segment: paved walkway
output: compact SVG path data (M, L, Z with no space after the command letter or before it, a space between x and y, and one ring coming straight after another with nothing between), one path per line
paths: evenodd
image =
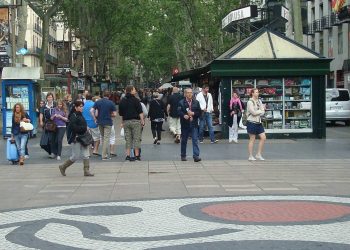
M143 162L127 162L120 156L109 162L102 162L96 158L92 158L92 171L97 175L93 178L83 177L82 163L78 162L67 169L67 177L62 177L57 169L58 162L47 158L38 145L38 139L31 140L30 147L31 157L23 167L9 165L5 158L0 159L0 249L244 249L350 249L350 154L350 127L328 128L329 136L327 140L272 140L267 142L265 155L268 161L251 163L246 160L246 139L237 144L223 142L213 145L206 143L201 146L203 161L199 163L179 161L179 145L173 144L171 136L165 135L162 145L154 145L146 130L143 143ZM118 149L119 156L124 153L121 145ZM69 147L65 147L65 155L69 155ZM4 150L4 145L0 143L0 150Z

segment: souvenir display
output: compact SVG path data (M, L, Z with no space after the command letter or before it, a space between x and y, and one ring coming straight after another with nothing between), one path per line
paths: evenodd
M254 79L236 79L232 81L232 90L238 93L243 102L247 102L249 100L251 91L255 87L259 89L260 96L262 103L266 105L266 113L262 118L265 128L270 130L269 132L274 132L278 133L278 129L296 130L300 131L303 129L309 131L312 127L312 104L311 106L312 83L311 78L305 77L296 77L294 78ZM238 81L240 84L238 87Z

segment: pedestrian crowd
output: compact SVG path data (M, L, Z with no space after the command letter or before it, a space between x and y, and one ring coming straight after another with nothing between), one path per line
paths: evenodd
M92 96L87 90L73 99L71 95L66 95L63 100L54 100L54 93L47 93L45 101L41 101L37 111L40 126L43 130L40 142L41 148L45 150L50 158L62 161L62 147L65 135L68 143L71 148L71 156L59 166L61 174L66 176L66 169L79 159L83 160L84 176L93 176L89 169L90 165L89 160L91 156L99 157L105 162L117 156L116 151L116 140L117 130L125 139L125 161L141 161L141 151L142 133L147 117L150 122L154 145L160 145L162 139L163 123L168 120L170 133L174 134L174 143L180 143L180 155L182 161L187 161L187 142L191 137L193 150L193 160L197 162L201 161L199 144L204 143L204 133L206 127L209 133L210 143L214 144L218 142L214 134L212 114L215 110L213 98L209 90L209 85L204 85L197 94L190 88L185 88L182 94L177 86L162 92L158 90L138 92L134 86L130 85L125 88L125 92L114 92L104 91L102 95ZM229 142L238 143L238 126L243 122L246 126L249 135L248 152L250 161L263 160L262 153L266 137L261 118L265 111L265 107L259 99L259 89L253 89L249 100L245 105L240 99L238 94L234 92L228 104L228 110ZM11 137L15 141L19 156L19 164L23 166L25 158L29 158L28 147L28 140L30 131L21 129L23 124L31 122L21 103L14 104L13 112ZM253 150L257 134L260 138L257 154L253 156ZM122 118L121 125L117 125L117 113Z

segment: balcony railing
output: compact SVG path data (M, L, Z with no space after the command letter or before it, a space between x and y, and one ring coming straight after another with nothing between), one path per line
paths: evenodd
M42 34L42 28L39 24L35 23L34 26L34 31L38 32L38 33Z
M316 20L309 24L308 23L307 29L304 30L304 34L311 35L312 35L318 32L322 32L325 29L330 29L334 26L337 26L341 24L341 23L336 14L330 14L332 15L325 16L320 19Z
M39 56L39 55L41 52L41 48L36 47L32 47L27 49L28 51L27 55L30 55ZM46 61L50 62L57 65L58 61L57 57L51 56L53 55L46 54Z

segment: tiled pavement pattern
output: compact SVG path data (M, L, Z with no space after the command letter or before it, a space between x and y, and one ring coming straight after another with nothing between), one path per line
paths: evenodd
M266 147L266 162L247 162L246 157L246 141L242 140L239 144L228 144L222 141L217 145L201 144L203 162L198 163L178 161L179 145L172 144L172 138L165 134L163 143L159 146L152 145L149 136L144 136L143 148L144 156L142 162L124 162L121 156L109 162L103 162L92 158L92 171L97 175L92 178L82 177L82 162L75 164L67 170L67 177L60 176L57 166L59 162L47 158L38 147L38 138L30 141L31 158L24 167L8 165L2 154L0 158L0 249L169 249L310 249L350 249L350 226L349 222L350 184L349 126L330 130L330 137L326 140L269 140ZM4 144L0 144L0 150L4 153ZM118 147L118 155L122 154L122 147Z
M94 164L92 170L96 175L92 178L83 177L82 163L76 163L67 169L67 177L61 177L57 165L30 164L23 167L15 166L0 166L0 210L5 209L88 202L134 199L211 196L216 195L239 195L294 194L303 195L307 194L336 195L350 195L350 159L333 160L297 160L291 161L271 160L263 162L255 162L227 160L219 161L203 161L199 163L175 161L133 162L102 162Z
M350 249L350 198L345 197L323 196L275 195L266 196L249 196L171 199L115 202L60 206L25 210L10 211L0 213L0 249L158 249L309 249ZM206 208L213 205L224 207L228 205L244 206L256 203L260 208L262 202L278 205L291 203L300 205L297 209L291 208L284 211L279 211L279 222L274 221L275 215L273 209L264 212L251 210L246 213L237 214L234 221L223 218L220 213L215 216L207 212ZM321 216L317 220L300 219L300 210L304 209L306 213L313 214L308 205L319 206L325 208L313 212ZM345 213L336 215L333 209L337 207ZM261 223L260 218L270 219ZM332 217L327 217L330 213L334 213ZM283 215L287 220L287 224L283 219ZM246 217L250 218L247 224ZM295 221L291 220L295 216Z

